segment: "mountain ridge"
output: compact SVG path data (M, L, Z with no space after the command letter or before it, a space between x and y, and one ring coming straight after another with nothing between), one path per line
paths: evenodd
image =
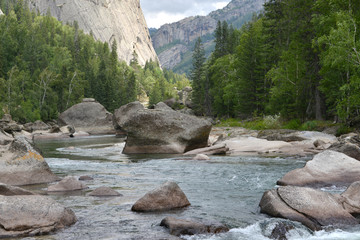
M232 0L228 5L221 9L212 12L205 16L194 16L188 17L177 22L163 25L156 31L152 30L153 34L151 34L153 45L158 55L161 64L163 68L171 69L175 72L180 73L189 73L191 62L191 54L194 42L199 37L201 37L207 54L211 52L214 46L213 40L214 38L213 34L215 30L218 21L225 21L237 28L241 27L242 24L251 19L253 13L261 11L265 0Z

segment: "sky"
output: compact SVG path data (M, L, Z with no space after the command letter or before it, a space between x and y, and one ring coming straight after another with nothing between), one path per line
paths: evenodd
M212 11L225 7L231 0L140 0L141 6L147 22L148 28L158 28L163 24L175 22L190 16L202 15L206 15Z

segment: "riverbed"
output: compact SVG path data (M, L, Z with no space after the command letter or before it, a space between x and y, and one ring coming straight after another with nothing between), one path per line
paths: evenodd
M124 140L113 136L92 136L87 137L36 142L53 172L61 177L68 176L81 176L86 175L95 179L85 182L89 188L83 191L49 195L60 203L72 209L78 218L78 222L74 225L51 235L25 238L26 239L143 239L179 239L168 234L167 230L159 226L161 220L167 216L215 221L223 223L231 229L228 233L212 235L202 235L182 237L189 240L258 240L269 239L271 228L281 219L274 219L260 213L258 205L264 191L274 188L277 180L290 170L303 166L309 158L276 158L229 156L212 156L210 161L195 161L190 158L179 155L123 155ZM188 197L191 206L181 210L171 211L160 213L135 213L130 210L132 205L147 192L167 181L175 181ZM360 239L360 228L342 230L334 229L312 233L307 230L299 224L295 224L296 228L290 232L289 239L295 240L302 239ZM124 196L120 197L104 198L87 196L89 192L100 186L112 187ZM35 185L27 188L42 194L46 194L47 185ZM340 192L345 189L332 188L324 190Z

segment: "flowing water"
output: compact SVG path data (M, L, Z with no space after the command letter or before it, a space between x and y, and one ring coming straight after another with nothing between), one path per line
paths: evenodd
M213 156L210 161L196 161L177 155L122 155L124 144L123 140L112 136L95 136L83 138L46 141L38 141L37 145L42 151L53 172L62 177L69 175L78 177L84 175L92 176L94 180L84 182L90 187L86 190L62 194L49 195L65 206L71 208L75 213L78 219L77 224L51 235L26 238L27 239L127 239L179 239L169 235L165 229L159 226L160 221L167 216L205 220L213 220L224 224L231 228L230 232L221 234L187 236L182 239L195 240L203 240L207 239L218 240L265 240L270 235L272 227L278 222L283 220L271 218L259 213L258 204L264 191L275 187L276 181L289 171L303 166L308 159L304 158L276 158ZM191 206L185 209L160 213L135 213L130 210L132 205L147 192L170 180L177 182L189 199ZM311 233L299 224L295 223L296 228L290 231L288 238L292 240L305 239L317 240L324 239L360 239L360 228L344 230L335 229ZM122 197L105 198L93 197L86 195L92 190L101 186L106 186L115 189L123 195ZM29 188L40 193L45 193L47 185L37 185ZM329 189L333 191L340 191L344 189Z

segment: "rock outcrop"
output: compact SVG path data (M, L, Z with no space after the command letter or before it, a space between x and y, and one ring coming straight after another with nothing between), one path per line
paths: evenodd
M159 187L147 193L132 206L132 211L141 212L145 212L164 211L169 210L186 207L190 205L190 203L184 193L180 188L175 182L167 182Z
M184 235L207 234L213 234L227 232L230 230L227 227L220 223L214 222L208 222L204 223L196 221L190 220L179 219L172 217L166 217L161 221L160 226L163 226L169 229L170 234L177 236Z
M75 105L60 114L59 119L59 124L63 126L68 125L74 126L76 131L80 131L87 132L91 134L114 134L115 132L112 121L112 114L106 110L104 106L97 102L93 99L84 99L83 102Z
M186 60L190 60L183 57L193 50L193 46L192 43L199 37L207 37L203 39L205 48L211 49L213 38L214 40L213 34L216 28L218 20L227 22L237 28L241 28L241 24L251 19L252 13L260 11L265 0L233 0L224 8L213 12L206 16L199 16L189 17L174 23L162 25L152 36L153 45L158 54L161 65L165 68L169 69L173 69L181 64ZM183 68L180 72L185 72Z
M306 163L306 165L302 168L293 170L288 173L276 183L279 185L308 186L316 187L333 186L331 185L342 186L348 186L352 183L356 181L360 181L360 161L352 158L342 153L337 152L329 150L327 150L314 156L314 158Z
M0 196L0 207L1 211L0 220L0 238L19 237L26 236L41 235L55 231L74 224L77 220L75 215L72 210L66 208L56 202L52 199L47 197L35 195L27 196Z
M10 143L6 145L0 145L0 182L11 185L28 185L33 184L53 182L60 179L56 175L52 173L48 165L37 149L33 147L32 143L28 139L23 136L19 136L13 139L12 139Z
M140 6L140 0L59 0L55 1L43 0L29 0L29 8L38 10L41 14L45 15L49 9L52 16L65 23L72 23L76 21L81 29L86 33L92 33L95 39L106 42L111 46L113 40L117 40L117 53L120 60L125 60L128 64L132 58L135 50L138 57L138 62L142 65L151 60L156 61L157 57L152 45L150 36L145 19Z
M198 148L207 146L208 137L211 130L211 123L205 120L193 116L187 115L174 111L164 104L159 105L161 109L145 109L139 102L135 102L123 106L115 111L114 116L114 124L116 129L120 129L128 133L125 147L123 152L127 154L136 153L182 153Z
M319 230L326 226L330 226L339 227L349 225L357 225L358 221L350 213L347 209L343 207L343 202L351 203L351 200L346 200L346 195L342 196L310 188L293 186L285 186L265 192L259 204L262 212L274 217L279 217L300 222L312 230ZM356 200L360 197L359 192L357 192ZM356 212L360 212L358 208Z

